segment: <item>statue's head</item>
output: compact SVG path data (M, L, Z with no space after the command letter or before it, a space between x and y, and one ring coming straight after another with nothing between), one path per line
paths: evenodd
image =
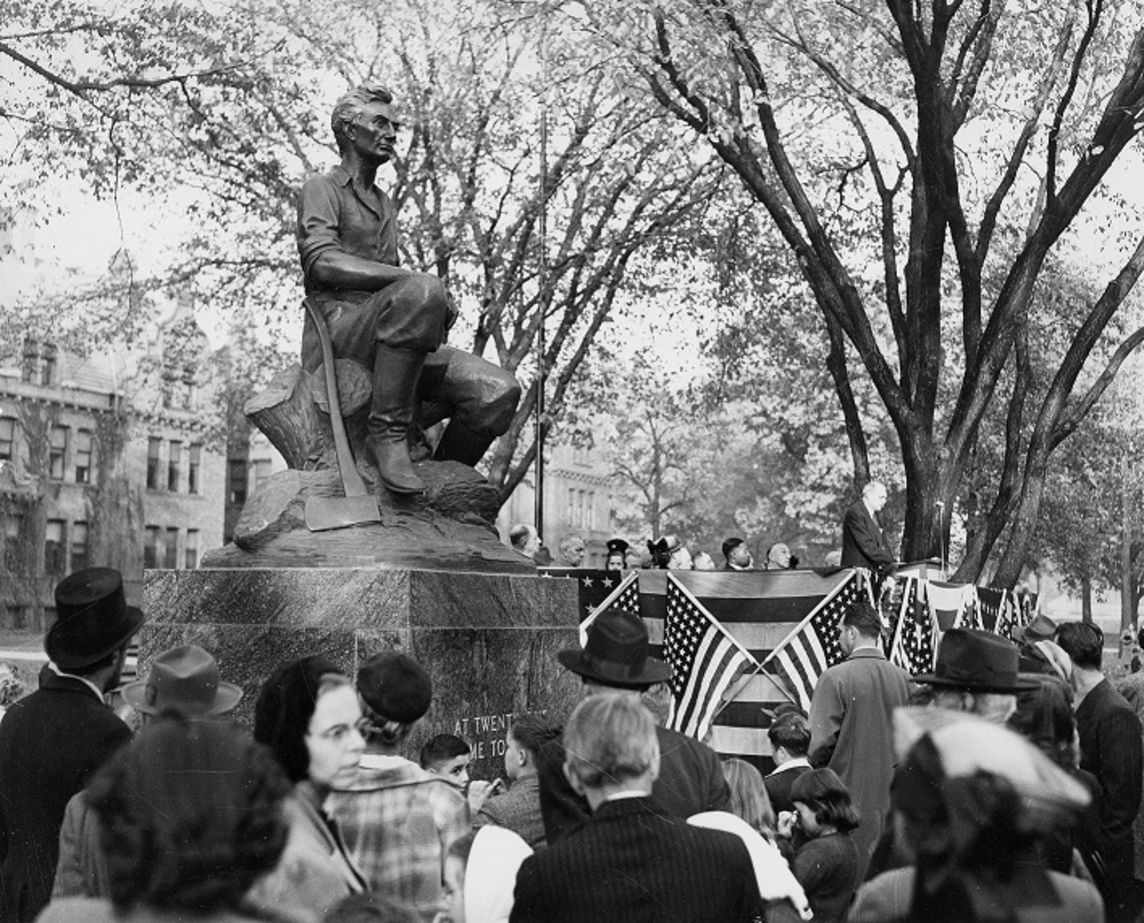
M379 83L368 83L353 89L339 98L334 107L331 119L331 126L339 151L345 151L350 142L348 128L355 123L361 115L364 108L372 103L383 104L391 109L387 116L396 126L397 122L396 113L392 108L393 98L391 91Z

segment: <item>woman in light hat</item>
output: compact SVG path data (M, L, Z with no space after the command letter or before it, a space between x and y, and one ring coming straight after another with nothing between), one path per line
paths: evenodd
M1070 821L1089 804L1089 792L1029 742L1010 730L968 714L933 708L903 708L894 713L896 749L903 760L893 790L894 824L916 856L913 865L883 873L860 888L849 916L850 921L889 923L895 921L1045 923L1099 923L1104 920L1103 902L1093 883L1048 870L1038 856L1038 841L1046 832Z

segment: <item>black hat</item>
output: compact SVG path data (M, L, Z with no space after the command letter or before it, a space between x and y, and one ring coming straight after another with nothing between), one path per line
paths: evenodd
M629 543L621 538L614 538L606 541L606 548L609 553L618 553L623 554L630 548Z
M950 629L943 635L938 648L935 672L914 677L915 682L941 687L952 687L981 692L1012 693L1037 687L1036 681L1018 678L1019 655L1016 645L1004 638L993 633L975 629Z
M140 609L127 605L121 573L111 568L88 568L72 574L59 583L55 590L57 618L45 637L45 649L50 660L63 670L82 667L95 663L124 644L139 630L146 617Z
M1032 644L1038 641L1053 641L1058 625L1054 620L1039 612L1028 625L1016 628L1013 632L1013 639L1019 642L1024 641Z
M405 724L410 724L422 717L428 710L432 697L432 681L424 668L409 656L396 652L386 652L375 656L362 665L357 676L357 690L368 707L382 717Z
M649 639L646 626L639 616L620 609L608 609L598 615L587 630L587 643L583 649L568 649L559 652L557 656L560 663L574 673L603 685L621 688L637 688L667 681L672 675L672 668L664 662L648 656Z

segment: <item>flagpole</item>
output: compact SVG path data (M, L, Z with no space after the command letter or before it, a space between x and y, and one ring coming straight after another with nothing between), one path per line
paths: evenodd
M547 190L548 180L548 97L547 8L542 13L540 45L541 83L542 92L540 120L539 167L539 208L538 229L539 245L537 291L538 326L536 339L537 387L535 399L535 442L536 448L535 465L534 520L537 533L544 537L544 428L546 375L545 292L548 280L547 244L548 222Z

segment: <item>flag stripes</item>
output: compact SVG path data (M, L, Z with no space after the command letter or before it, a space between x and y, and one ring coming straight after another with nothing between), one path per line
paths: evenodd
M674 671L671 683L675 699L669 726L687 735L703 739L728 687L743 666L755 662L743 648L710 614L675 576L669 574L666 587L665 654Z
M764 770L770 769L769 712L798 694L779 677L774 652L793 636L813 612L843 588L858 572L852 569L751 572L644 570L622 574L624 582L634 574L636 578L611 605L634 606L638 590L638 610L648 628L653 655L665 660L664 641L669 576L679 584L759 664L771 658L761 673L751 675L750 665L726 685L735 700L722 706L710 727L710 743L721 755L744 757ZM914 629L909 642L919 647L919 660L936 647L942 627L934 622L926 594L929 572L913 570L898 578L905 584L903 596L911 596L906 577L915 577L912 604L898 609L894 635ZM620 579L616 572L564 572L581 581L582 612L588 615L618 588L614 581L603 594L603 581ZM1010 618L993 620L986 607L994 600L982 592L982 619L1002 630L1006 621L1013 625L1026 623L1035 610L1035 596L1008 594ZM946 583L947 597L957 601L942 614L951 626L959 613L965 590ZM806 686L816 657L812 640L802 654L787 654L803 668Z

